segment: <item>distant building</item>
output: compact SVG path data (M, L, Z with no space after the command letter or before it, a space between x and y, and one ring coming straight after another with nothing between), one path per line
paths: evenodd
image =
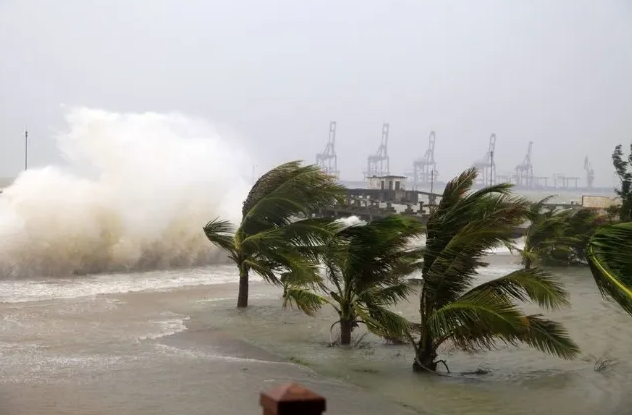
M401 191L405 190L406 176L386 175L384 176L375 176L367 177L367 189L376 190L386 190Z
M601 196L583 195L581 202L582 207L592 209L601 213L605 213L609 207L621 204L621 199L618 197L612 198L605 196Z

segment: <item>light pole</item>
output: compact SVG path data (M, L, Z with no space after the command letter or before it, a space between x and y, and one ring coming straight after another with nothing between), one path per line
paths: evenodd
M490 179L489 177L490 182L489 184L491 187L494 183L495 170L494 167L494 151L491 151L490 156Z
M28 168L28 132L29 131L25 130L24 137L24 166L25 172Z

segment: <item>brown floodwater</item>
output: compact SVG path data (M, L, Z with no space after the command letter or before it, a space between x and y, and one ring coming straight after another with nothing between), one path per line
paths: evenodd
M587 269L556 270L571 293L572 306L550 316L563 322L582 349L582 358L568 362L529 349L509 347L471 355L447 350L444 354L452 372L450 376L417 375L411 372L412 354L410 347L386 345L379 339L356 334L360 346L352 350L328 347L333 314L325 308L315 319L280 307L279 289L256 282L251 286L251 308L241 311L234 309L236 293L235 276L233 267L224 265L188 270L115 275L48 281L0 281L1 316L0 335L0 414L238 414L259 413L258 392L277 384L292 381L304 384L329 398L329 414L405 414L418 413L460 415L516 414L628 414L632 400L629 396L632 320L614 305L601 299ZM481 273L481 280L499 276L516 267L510 255L496 255L491 258L492 265ZM413 318L418 307L414 297L396 307L403 314ZM599 358L612 361L602 370L597 370ZM484 368L485 375L463 374Z

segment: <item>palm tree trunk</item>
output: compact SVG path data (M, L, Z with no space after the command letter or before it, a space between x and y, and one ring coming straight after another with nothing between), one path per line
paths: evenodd
M435 361L437 354L433 347L428 348L423 348L419 350L413 363L413 372L419 372L436 371L437 367L437 362Z
M432 337L430 335L427 326L422 332L422 337L420 340L419 347L416 352L415 360L413 363L413 371L417 372L436 371L437 365L436 359L438 355L436 351Z
M353 325L352 321L351 321L347 319L341 319L340 321L341 337L341 345L350 345L351 343L351 339L352 325Z
M525 256L523 261L524 265L524 268L527 270L531 269L532 262L530 258L527 256Z
M237 305L238 308L246 308L248 305L249 289L248 270L245 265L240 265L239 269L240 269L239 287Z

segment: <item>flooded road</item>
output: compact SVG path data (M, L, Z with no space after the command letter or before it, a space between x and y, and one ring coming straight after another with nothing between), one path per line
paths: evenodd
M237 287L232 266L216 266L202 269L44 281L1 282L0 369L0 408L3 414L213 414L258 414L258 392L279 383L297 380L329 398L329 414L403 414L418 413L458 415L507 414L625 414L632 403L626 385L630 384L632 321L614 305L601 299L587 269L558 270L572 295L572 307L551 316L563 322L582 349L583 357L571 363L524 348L503 347L494 351L470 355L447 350L444 354L452 372L451 376L421 376L411 373L412 353L409 347L386 345L377 338L357 336L359 347L353 350L328 347L330 325L336 319L327 308L314 319L280 307L280 290L255 282L251 289L251 308L240 312L234 308ZM480 280L500 276L516 267L509 255L495 255ZM413 318L418 307L415 298L396 307L403 314ZM613 363L598 371L598 359L611 359ZM461 375L484 368L486 375Z

